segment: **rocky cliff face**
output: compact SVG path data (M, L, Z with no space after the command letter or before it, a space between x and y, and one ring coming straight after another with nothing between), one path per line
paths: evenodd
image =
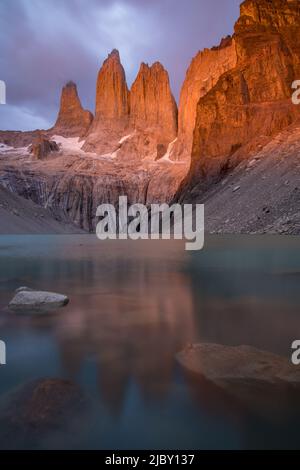
M151 67L142 62L140 69L131 89L130 102L130 113L131 125L136 129L155 129L160 136L162 141L168 143L175 139L177 132L177 106L174 98L171 92L168 73L159 62L155 62Z
M300 117L300 109L291 102L291 83L300 76L299 64L300 24L300 9L298 0L246 0L241 6L241 15L235 26L234 38L237 54L237 63L235 67L221 76L214 87L198 101L196 115L196 123L194 133L191 168L183 190L188 192L201 181L203 190L211 180L217 179L242 159L248 157L249 145L253 147L263 139L272 137Z
M63 88L61 96L60 108L57 120L54 127L51 131L55 134L70 137L76 136L80 137L85 135L87 131L90 127L93 120L93 116L91 112L83 109L78 95L76 83L68 82Z
M75 228L73 223L64 223L63 213L62 215L56 214L54 218L50 210L44 208L39 205L35 204L30 200L26 200L15 193L6 189L0 185L0 217L1 221L0 228L0 234L58 234L84 233L83 231Z
M231 37L222 40L220 46L200 51L193 59L187 71L184 83L181 90L178 115L178 140L173 152L173 159L179 159L190 160L192 150L193 136L196 120L197 105L200 98L206 94L214 87L222 74L229 70L233 69L236 65L237 60L235 42Z
M126 81L125 72L120 60L120 56L118 50L113 50L104 62L98 74L96 89L96 105L94 122L89 131L84 149L88 151L96 151L102 154L112 153L117 149L119 141L128 127L129 121L129 93Z
M176 138L177 132L177 106L171 91L168 73L159 62L155 62L152 66L142 63L139 71L130 91L130 106L129 125L130 131L127 139L120 145L118 156L125 160L133 159L140 160L146 159L151 160L157 160L166 155L170 144Z

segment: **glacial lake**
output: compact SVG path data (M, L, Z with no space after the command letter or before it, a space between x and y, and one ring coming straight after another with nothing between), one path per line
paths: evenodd
M206 236L204 249L199 252L186 252L182 241L98 241L94 235L44 236L0 236L0 339L7 343L7 364L0 367L0 399L21 385L43 377L67 379L79 385L88 398L89 408L73 431L49 432L36 438L29 448L44 449L201 449L300 448L299 413L288 413L273 401L277 398L270 396L270 407L263 410L244 404L187 374L176 361L176 354L189 343L202 341L231 345L249 345L287 357L291 357L291 343L300 337L300 237L276 236ZM16 315L6 309L15 289L21 286L63 293L71 299L69 305L45 316ZM11 448L23 446L17 440L9 444Z

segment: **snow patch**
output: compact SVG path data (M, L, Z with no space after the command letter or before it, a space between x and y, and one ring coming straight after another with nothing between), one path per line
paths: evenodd
M164 161L165 162L172 163L172 164L176 163L176 162L170 159L171 154L174 146L177 140L177 138L171 142L169 143L166 154L160 159L159 158L158 162Z
M103 154L98 157L100 159L116 159L118 154L120 150L119 147L118 149L111 153Z
M130 139L133 135L133 133L128 135L127 135L121 138L119 142L119 144L122 144L126 141Z
M0 145L0 151L1 153L9 151L14 150L14 148L2 143Z
M86 153L82 150L83 144L84 146L85 141L80 141L80 137L69 137L67 138L62 136L56 135L50 139L55 141L56 143L61 145L62 150L81 153Z
M27 147L21 147L17 148L9 146L5 144L1 143L0 146L0 155L3 156L8 156L13 154L17 154L23 156L25 156L29 154L29 146Z

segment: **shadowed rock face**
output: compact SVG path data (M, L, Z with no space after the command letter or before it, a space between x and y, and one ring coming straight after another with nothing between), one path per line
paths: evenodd
M119 195L127 195L129 204L138 203L146 203L169 202L175 195L179 185L188 170L187 165L163 162L127 160L116 158L100 157L96 155L62 148L62 153L51 158L40 160L33 160L29 157L21 157L17 149L7 160L0 158L0 183L12 192L41 206L46 207L56 217L62 217L62 220L68 223L72 222L76 226L88 231L94 232L98 219L96 215L97 207L103 203L117 204ZM21 159L27 158L26 165L22 165Z
M86 134L93 120L93 116L91 112L83 109L78 94L76 84L72 82L68 82L63 88L61 97L59 114L55 125L53 131L56 134L68 137L76 136L80 137Z
M41 132L46 133L47 131L38 130L22 132L23 131L4 131L0 130L0 141L1 143L12 147L17 148L27 147L32 144L34 140L38 137Z
M300 108L292 104L291 97L291 83L300 76L299 60L300 28L300 13L299 2L295 0L288 1L276 0L271 2L267 0L247 0L241 6L241 15L235 26L234 38L237 54L237 63L235 67L221 76L214 87L199 100L196 113L196 123L193 142L191 168L183 191L189 192L199 181L203 181L203 188L210 181L217 178L243 158L247 158L247 153L242 151L244 145L258 138L274 136L300 117ZM235 154L238 149L238 159Z
M37 234L59 234L64 233L70 234L79 233L82 231L76 230L72 223L67 224L63 223L61 215L61 210L57 212L56 218L54 218L50 211L36 204L17 195L13 188L5 189L0 184L0 217L1 221L0 228L0 234L24 234L28 233Z

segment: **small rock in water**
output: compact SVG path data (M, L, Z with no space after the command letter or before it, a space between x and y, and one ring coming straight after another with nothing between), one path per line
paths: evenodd
M16 290L15 296L9 304L9 308L13 311L18 313L44 313L64 306L68 304L69 300L67 296L60 294L51 292L41 291L35 291L30 289L26 287L21 287Z

